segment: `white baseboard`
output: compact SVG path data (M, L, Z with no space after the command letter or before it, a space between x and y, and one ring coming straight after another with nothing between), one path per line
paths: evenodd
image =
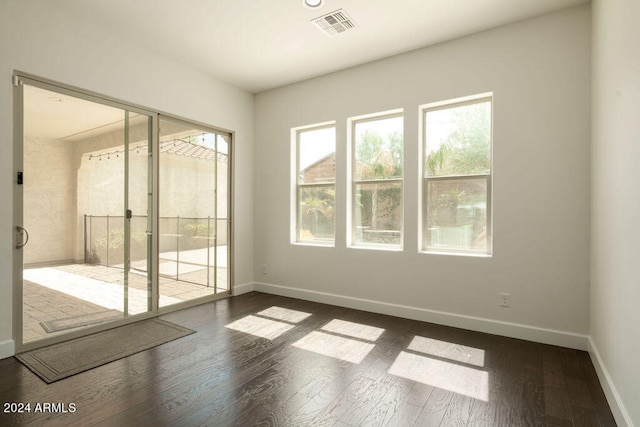
M246 284L234 285L231 293L235 296L241 295L249 292L254 291L254 283L244 283Z
M15 344L13 340L6 340L4 341L0 341L0 359L3 359L15 355Z
M588 336L574 333L482 318L432 310L340 295L264 283L255 282L252 290L272 294L366 311L460 328L547 344L587 351L588 347Z
M617 424L622 427L634 427L633 423L618 393L616 388L600 355L596 345L591 336L588 340L589 347L588 351L602 387Z

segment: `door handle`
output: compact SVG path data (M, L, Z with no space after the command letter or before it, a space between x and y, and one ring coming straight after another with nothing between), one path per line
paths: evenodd
M26 229L20 226L16 226L16 229L18 233L18 237L16 247L16 249L20 249L24 247L28 243L29 239L29 235ZM23 242L23 236L26 236L26 240L25 238Z

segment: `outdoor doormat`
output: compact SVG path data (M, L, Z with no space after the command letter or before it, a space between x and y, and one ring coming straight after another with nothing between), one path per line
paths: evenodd
M92 325L115 319L122 317L123 313L116 310L105 310L92 313L47 321L39 322L43 329L49 333L57 332L59 331Z
M191 334L196 331L159 319L155 318L138 322L53 345L26 352L15 356L22 363L47 383L51 383L114 361Z

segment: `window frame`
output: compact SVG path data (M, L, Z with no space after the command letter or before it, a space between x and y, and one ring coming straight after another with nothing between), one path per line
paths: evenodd
M318 246L325 247L335 247L336 235L336 220L335 209L336 199L335 195L337 176L334 168L334 173L333 182L305 183L300 183L300 155L301 151L300 146L300 137L302 133L326 129L333 129L334 133L334 156L337 156L337 127L335 121L320 123L293 128L291 129L292 153L291 159L292 167L292 197L291 222L291 243L298 245ZM325 188L329 187L334 189L334 215L333 219L334 229L333 239L319 240L300 240L300 190L303 188Z
M349 175L348 179L350 183L349 187L350 195L349 199L348 246L352 248L365 249L374 249L392 251L402 251L404 246L404 224L405 196L404 192L405 188L404 181L405 177L404 140L404 109L397 109L388 111L369 114L348 119L349 138ZM402 133L403 143L402 160L403 170L402 177L398 178L370 179L356 179L356 165L357 161L356 152L356 126L362 123L378 121L402 117ZM356 201L358 185L374 183L400 184L401 200L400 204L402 211L401 215L400 240L398 244L356 242Z
M420 156L421 178L420 201L419 205L420 215L420 226L419 251L428 254L437 254L471 256L489 257L493 256L493 176L494 172L493 157L494 136L493 132L494 100L493 92L489 92L471 96L427 104L419 107L420 115L421 146ZM427 141L427 113L432 112L483 103L488 101L490 105L490 119L489 128L490 132L489 149L489 172L482 174L475 173L454 175L428 176L426 167ZM426 230L429 216L428 193L429 182L438 182L472 180L485 180L486 191L485 250L457 249L429 246L427 241Z

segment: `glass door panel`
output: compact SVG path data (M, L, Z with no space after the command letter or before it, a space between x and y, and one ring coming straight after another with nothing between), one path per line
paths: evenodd
M222 133L183 121L160 117L159 170L159 307L215 296L223 293L230 294L226 271L228 264L227 243L227 213L229 177L228 160L230 135Z
M218 134L216 141L217 161L216 168L217 174L216 211L216 266L215 270L216 278L216 288L218 292L231 291L228 273L229 265L228 266L229 258L228 254L230 229L229 216L229 188L228 184L230 173L229 165L230 155L230 135Z
M150 251L150 126L151 117L96 101L87 96L42 85L23 84L22 88L23 112L23 227L29 232L29 240L22 250L23 271L22 308L22 344L55 337L151 310Z

